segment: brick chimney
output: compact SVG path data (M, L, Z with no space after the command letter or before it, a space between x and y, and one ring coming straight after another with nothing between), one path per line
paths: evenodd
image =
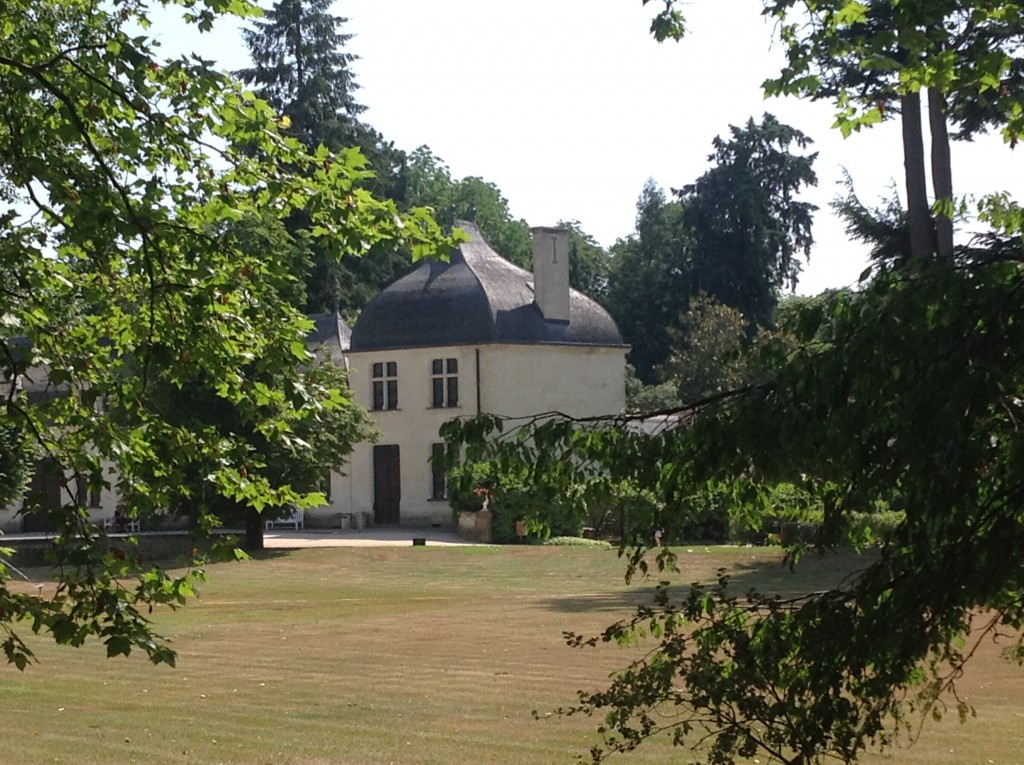
M545 227L536 227L531 229L533 250L534 300L546 320L569 322L569 232L564 229Z

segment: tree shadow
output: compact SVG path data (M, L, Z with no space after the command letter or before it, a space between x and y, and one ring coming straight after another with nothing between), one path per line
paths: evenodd
M592 613L605 612L626 615L631 614L640 606L654 604L655 585L615 592L607 592L576 594L550 598L540 601L541 606L560 613Z
M848 549L836 551L812 551L805 553L794 566L781 558L776 561L759 561L755 563L742 563L726 571L728 593L735 596L754 591L761 595L791 598L848 586L864 571L877 560L877 553L873 551L858 553ZM716 583L714 578L705 584Z
M266 561L282 559L287 557L300 550L297 548L276 548L270 549L266 548L262 550L247 552L251 559L261 561Z
M741 597L753 590L762 596L792 598L847 585L878 558L876 552L855 553L849 549L833 552L807 552L794 567L784 560L782 553L756 561L733 561L725 569L728 595ZM713 561L703 559L695 560L679 555L679 573L651 571L647 576L637 576L629 589L553 597L541 601L541 605L551 610L568 613L599 612L618 613L624 618L633 614L638 606L654 606L657 584L663 580L669 582L668 593L671 604L687 599L694 584L709 588L718 584L718 572Z

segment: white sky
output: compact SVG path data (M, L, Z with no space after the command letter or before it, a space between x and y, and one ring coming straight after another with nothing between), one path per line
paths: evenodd
M424 144L447 163L456 178L475 174L499 186L513 214L533 225L549 225L560 219L575 219L605 247L633 230L636 199L648 177L667 189L691 182L705 171L713 137L768 111L815 140L819 186L803 197L821 207L815 222L816 245L797 290L806 294L854 283L865 264L863 247L848 242L827 204L842 189L837 185L847 167L862 200L871 204L888 195L891 181L903 182L898 127L893 122L844 140L831 126L830 105L762 98L760 82L776 73L781 51L772 47L771 27L760 17L761 0L696 0L684 6L690 33L681 43L655 43L647 30L658 0L645 9L639 0L517 0L511 4L477 0L337 0L333 12L349 19L344 30L355 35L346 48L361 57L354 67L364 119L399 147L408 150ZM954 146L954 188L958 195L1004 189L1022 195L1021 156L994 138ZM189 48L234 70L249 64L238 30L227 26L208 35L182 34L159 22L152 30L170 54Z

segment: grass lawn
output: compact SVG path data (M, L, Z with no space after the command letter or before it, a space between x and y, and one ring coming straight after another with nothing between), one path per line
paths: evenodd
M100 645L62 650L42 640L32 642L41 662L22 672L0 665L0 708L4 732L0 764L72 763L77 765L164 764L336 765L506 763L570 763L592 743L595 720L551 718L535 722L530 712L572 703L575 689L599 687L630 655L618 649L576 650L564 646L562 631L597 632L648 598L650 583L623 584L623 563L614 552L569 547L333 548L270 554L262 560L214 566L199 599L180 611L154 614L159 628L172 639L179 655L178 668L154 667L141 657L107 660ZM998 649L987 647L962 685L980 717L962 726L953 719L927 725L919 743L870 763L1024 763L1024 673L998 659ZM793 593L823 587L862 564L852 556L807 561L795 576L779 565L779 553L764 548L694 548L681 551L682 582L711 579L719 565L731 569L739 587ZM621 762L647 763L690 762L687 752L652 743Z

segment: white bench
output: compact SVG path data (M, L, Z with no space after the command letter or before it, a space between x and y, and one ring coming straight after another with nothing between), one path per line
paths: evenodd
M141 524L138 518L121 518L119 524L114 517L109 517L102 520L102 526L105 531L119 533L136 533L140 531Z
M283 517L272 519L268 519L265 523L265 528L269 530L280 527L291 527L296 530L300 530L304 528L304 511L297 507L291 505L290 514Z

